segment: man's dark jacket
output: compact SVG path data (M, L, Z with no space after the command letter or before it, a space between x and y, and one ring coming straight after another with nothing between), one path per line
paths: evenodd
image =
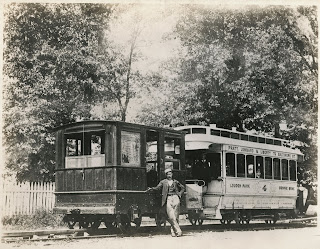
M162 188L162 205L163 207L166 202L167 196L168 195L169 187L168 179L162 179L157 186L152 188L154 190L161 190ZM175 191L179 197L180 199L183 194L185 190L185 187L178 181L174 179L173 180L173 184Z

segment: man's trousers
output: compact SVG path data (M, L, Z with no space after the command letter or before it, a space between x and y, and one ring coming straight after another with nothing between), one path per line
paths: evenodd
M182 232L179 225L179 221L180 205L180 200L178 196L177 195L173 195L167 197L166 209L168 218L168 222L170 223L171 227L171 233L172 235L181 236L182 234Z

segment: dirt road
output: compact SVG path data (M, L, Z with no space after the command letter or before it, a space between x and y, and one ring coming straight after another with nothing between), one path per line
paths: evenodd
M208 249L212 248L217 249L289 249L320 249L320 228L302 228L300 229L288 229L278 230L256 231L230 231L220 232L210 231L191 233L187 233L181 237L172 237L169 235L160 235L145 237L106 238L96 239L54 241L40 242L25 242L6 244L1 244L0 247L3 249L11 248L38 249L42 248L51 249L63 248L64 249L128 249L151 249L155 248L168 249Z

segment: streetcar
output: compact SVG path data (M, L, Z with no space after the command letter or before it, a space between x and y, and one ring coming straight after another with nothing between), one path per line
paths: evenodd
M71 229L77 222L81 228L98 228L103 221L107 227L119 227L124 229L132 224L140 227L142 216L154 217L157 224L161 224L161 197L156 193L146 193L145 190L149 187L156 186L161 179L165 178L164 172L165 168L171 168L176 179L185 184L186 173L185 168L185 135L183 131L141 125L117 121L82 121L55 128L56 140L56 157L55 180L56 187L54 212L64 214L64 220ZM182 213L185 205L182 200Z
M234 128L231 130L218 128L214 123L209 126L192 125L176 127L175 130L185 132L185 150L187 175L186 180L186 207L189 219L192 224L202 224L203 220L220 220L222 224L234 222L242 224L248 223L253 219L263 219L267 223L276 222L282 214L293 218L296 212L297 188L297 163L303 160L303 154L297 149L290 148L287 140L250 134L238 131Z

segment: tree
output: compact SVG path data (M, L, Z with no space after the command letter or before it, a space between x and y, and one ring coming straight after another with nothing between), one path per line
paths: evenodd
M235 127L240 131L251 129L264 133L274 132L275 136L290 139L302 138L302 150L307 154L315 150L316 143L311 143L309 137L316 132L317 124L317 24L317 9L313 7L291 7L273 6L260 8L256 7L250 7L239 10L229 9L212 9L199 5L188 5L184 10L173 34L174 38L181 40L183 54L179 56L176 70L181 71L178 80L180 85L190 86L190 82L194 82L193 92L184 107L188 112L187 120L182 118L182 122L202 124L216 123L220 127L228 128ZM166 101L170 105L154 107L153 111L167 109L172 110L171 101ZM280 123L288 123L289 131L280 131ZM316 172L316 166L315 161L309 160L312 165L307 166ZM305 157L314 159L314 153ZM295 136L295 131L305 136ZM174 98L174 92L170 96Z
M54 164L53 134L49 132L53 127L81 119L88 119L92 117L91 110L98 96L97 92L99 85L97 74L99 64L95 59L101 48L104 34L113 5L91 4L8 4L6 8L4 38L4 73L6 80L4 87L4 142L7 158L6 164L7 168L17 173L18 180L52 180Z

